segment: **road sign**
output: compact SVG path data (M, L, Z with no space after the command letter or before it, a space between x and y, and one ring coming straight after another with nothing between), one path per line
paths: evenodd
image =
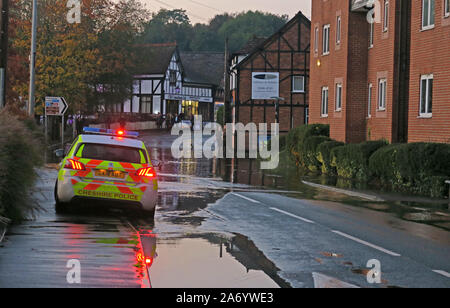
M46 97L45 100L45 112L47 116L50 115L59 116L64 115L68 108L68 105L63 97Z

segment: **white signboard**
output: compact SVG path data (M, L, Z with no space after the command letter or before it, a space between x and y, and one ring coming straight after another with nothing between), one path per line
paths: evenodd
M279 72L263 72L259 73L254 71L252 74L252 99L259 100L267 100L272 99L279 96Z
M46 97L45 100L45 113L48 117L50 115L59 116L64 115L68 108L68 106L64 98L62 97Z

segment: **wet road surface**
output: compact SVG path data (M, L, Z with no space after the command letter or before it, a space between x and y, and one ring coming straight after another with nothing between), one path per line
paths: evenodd
M150 221L132 213L91 209L59 215L54 212L53 188L56 177L56 170L45 169L39 170L39 180L33 191L33 198L43 209L35 218L10 228L0 248L0 287L292 287L306 287L323 286L317 281L330 278L329 285L348 286L367 287L450 287L450 260L449 214L446 206L420 203L411 205L399 202L370 202L336 193L324 191L302 184L300 176L291 169L263 172L258 169L258 162L247 160L173 159L170 148L175 137L159 132L144 133L143 139L149 148L152 159L159 159L163 164L159 171L160 189L158 206L155 221ZM371 258L381 262L381 284L369 284L365 278L369 270L367 263ZM67 262L73 259L79 260L81 268L81 284L69 284L66 277L69 270ZM142 255L150 249L154 252L151 265L146 267Z

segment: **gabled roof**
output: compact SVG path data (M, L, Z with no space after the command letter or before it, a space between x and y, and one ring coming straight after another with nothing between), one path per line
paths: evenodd
M141 64L136 73L137 74L165 74L167 71L171 60L174 53L178 53L177 43L163 43L161 44L145 44L137 45L138 53L140 58L142 59L140 63Z
M292 26L298 22L298 23L303 22L306 26L310 27L311 26L311 22L300 10L297 14L275 33L271 36L254 47L250 54L243 60L235 66L238 67L238 68L248 61L253 55L256 51L264 49L264 46L268 45L274 42L281 35L285 32Z
M216 52L181 52L180 56L184 69L184 82L188 83L211 84L217 86L223 86L224 70L224 53Z
M261 37L253 36L241 49L234 53L233 52L233 56L240 55L246 55L251 53L267 40L267 37Z

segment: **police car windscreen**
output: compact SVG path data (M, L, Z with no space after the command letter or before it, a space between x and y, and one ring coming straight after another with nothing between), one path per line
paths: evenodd
M140 164L141 163L146 163L144 155L140 155L142 154L140 150L136 148L98 144L92 144L86 143L82 149L81 158L86 158L107 161L134 163Z

